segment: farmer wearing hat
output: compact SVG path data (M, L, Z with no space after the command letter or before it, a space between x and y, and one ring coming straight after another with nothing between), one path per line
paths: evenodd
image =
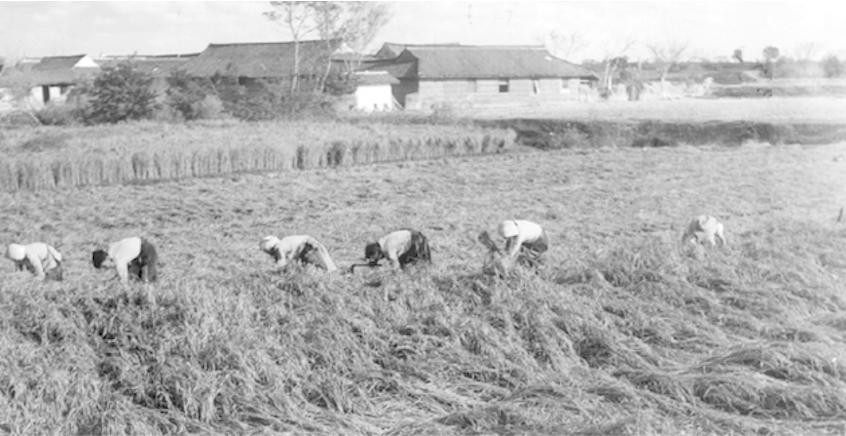
M13 243L8 246L6 252L6 257L14 262L17 270L21 271L25 268L33 274L41 281L47 278L62 281L62 256L55 248L42 242L38 242L25 245Z
M431 255L428 240L421 232L410 229L401 229L387 234L376 241L366 244L365 249L365 257L370 267L375 267L383 259L387 259L394 268L404 268L408 265L419 261L431 263Z
M261 240L259 248L272 257L277 266L284 269L289 263L294 262L305 265L310 264L331 272L338 269L330 256L327 249L318 241L314 238L308 235L292 235L280 239L275 236L267 236Z
M99 249L92 252L92 262L95 268L100 269L110 260L114 265L120 279L124 283L128 282L130 276L146 283L157 281L157 265L158 261L157 252L154 245L144 238L138 237L129 237L110 244L107 251Z
M505 220L500 223L498 227L498 233L506 240L505 249L506 256L516 257L518 261L533 266L538 263L542 254L547 251L549 247L549 243L547 235L543 228L536 223L524 220Z

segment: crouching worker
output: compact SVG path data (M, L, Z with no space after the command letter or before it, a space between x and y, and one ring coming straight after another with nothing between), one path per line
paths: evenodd
M50 279L60 281L62 280L62 256L55 248L47 244L41 242L38 242L25 245L17 244L10 244L7 248L6 253L6 257L12 260L15 264L17 271L21 271L26 269L33 274L40 280Z
M689 224L682 238L682 243L703 244L709 244L713 246L717 245L718 240L720 245L725 245L727 242L724 235L724 226L715 217L707 215L700 215L692 220Z
M542 254L548 250L549 244L547 234L541 226L533 222L524 220L507 220L500 223L498 227L498 232L505 240L505 255L514 258L520 263L530 266L535 266L540 263Z
M274 236L268 236L262 239L260 243L260 249L272 257L277 266L283 268L293 262L303 265L312 265L330 272L337 270L337 267L329 255L328 251L322 244L312 237L307 235L292 235L280 239Z
M104 268L109 260L113 263L121 282L127 282L131 276L145 283L154 282L157 278L157 255L155 247L146 239L138 237L129 237L113 243L109 245L108 252L101 249L95 250L92 254L92 263L96 269Z
M408 265L420 261L431 263L431 257L430 250L427 238L423 234L418 231L409 229L402 229L390 233L384 236L375 242L368 243L365 248L365 256L368 266L373 267L377 266L381 259L388 259L394 268L404 268ZM352 270L357 265L353 265Z

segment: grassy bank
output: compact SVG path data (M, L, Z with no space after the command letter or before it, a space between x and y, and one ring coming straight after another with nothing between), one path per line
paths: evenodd
M478 121L481 126L512 129L517 132L516 141L523 145L541 149L550 149L580 147L662 147L684 145L714 145L738 146L748 142L776 144L827 144L846 141L846 124L818 123L728 121L685 122L681 121L636 121L594 120L586 121L539 119L503 119L494 121Z
M12 191L167 180L251 172L296 170L477 154L500 153L513 143L513 133L506 130L430 125L356 125L329 122L247 123L226 122L181 125L147 124L70 128L45 128L4 131L0 145L0 190Z
M485 434L616 435L841 434L846 430L846 303L844 295L846 229L834 220L845 199L844 145L817 147L573 150L399 163L303 172L187 180L157 184L78 189L68 196L47 191L0 193L0 200L12 211L0 233L0 241L46 240L66 255L66 282L39 284L5 266L0 284L0 429L16 434L290 433L295 434ZM349 275L329 275L314 271L274 272L270 259L256 248L264 234L310 233L322 240L342 267L362 255L363 243L397 226L421 229L432 241L434 266L396 274L383 269ZM523 217L539 221L551 234L552 248L540 272L522 271L503 281L479 276L484 249L474 241L478 232L507 217ZM94 271L88 257L94 246L130 234L144 234L158 245L163 264L159 284L121 289L110 271ZM730 246L714 250L682 249L677 243L687 218L706 211L725 221Z
M517 112L522 119L571 120L582 121L626 121L630 120L649 121L655 120L679 122L742 121L771 123L808 124L846 124L846 99L835 97L773 97L771 98L687 98L675 100L655 100L632 102L622 101L570 102L565 103L516 108L475 108L471 111L457 114L477 119L514 119Z
M772 82L763 81L758 83L722 86L712 86L710 95L717 98L757 98L780 97L841 97L846 96L846 84L842 81L808 80L807 82L785 80Z

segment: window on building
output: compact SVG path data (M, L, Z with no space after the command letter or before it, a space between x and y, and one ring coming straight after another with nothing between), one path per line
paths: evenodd
M507 93L509 92L510 82L509 84L509 79L504 79L499 81L499 83L498 87L499 93Z
M540 81L536 79L533 79L532 82L532 90L534 95L538 95L540 92Z
M248 78L245 76L239 76L238 79L238 85L244 86L248 84Z
M48 103L50 100L50 90L49 86L42 86L42 98L44 103Z

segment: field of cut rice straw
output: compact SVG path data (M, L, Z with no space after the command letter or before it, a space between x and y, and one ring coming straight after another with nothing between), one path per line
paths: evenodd
M478 434L619 435L842 435L846 430L846 224L834 222L846 201L846 144L806 146L570 150L445 159L173 181L163 183L0 194L3 211L2 242L43 240L56 246L66 257L65 282L35 283L4 260L0 285L0 434L161 434L182 433L451 435ZM347 274L328 274L309 269L280 273L257 247L262 235L307 233L321 239L342 267L361 257L365 242L398 227L416 227L431 239L434 265L401 272L378 269ZM512 216L535 220L547 228L553 244L543 268L500 280L479 275L484 252L475 239L478 232ZM162 262L159 284L121 288L111 271L95 271L88 263L92 248L135 233L157 243ZM714 214L726 224L728 247L708 250L678 246L684 223L696 213Z
M81 186L147 182L265 171L284 171L478 154L499 153L513 143L514 133L507 130L449 126L358 124L331 122L241 123L226 122L186 124L141 123L129 125L68 128L43 128L0 131L0 190L9 192Z

